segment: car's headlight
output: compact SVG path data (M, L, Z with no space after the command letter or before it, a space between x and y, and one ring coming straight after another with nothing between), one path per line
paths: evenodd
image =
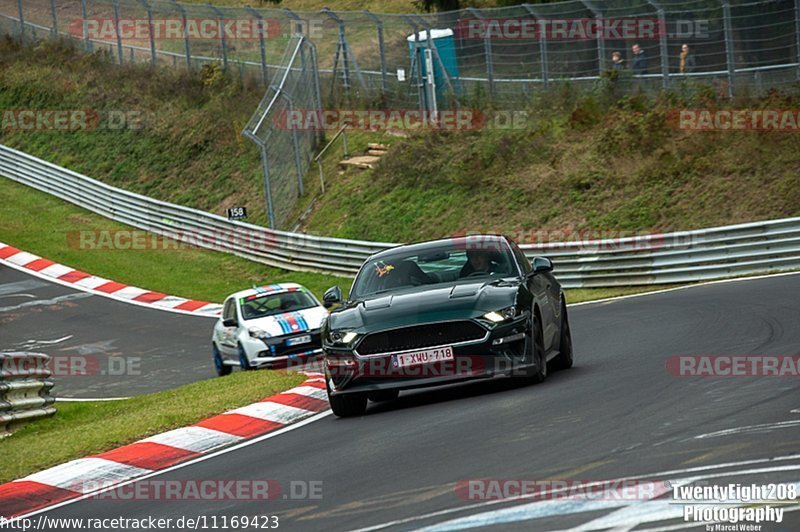
M247 330L252 338L265 339L270 337L269 333L257 327L252 327Z
M516 306L511 306L504 309L487 313L483 317L488 320L495 323L500 323L507 320L513 319L517 314L517 310Z
M330 331L328 335L329 341L334 344L338 344L351 345L358 337L358 333L351 331L338 331Z

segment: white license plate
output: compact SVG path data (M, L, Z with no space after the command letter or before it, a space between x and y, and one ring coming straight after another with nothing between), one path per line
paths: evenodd
M447 347L432 349L416 352L393 355L393 365L396 367L404 367L441 361L454 359L452 347Z
M311 335L305 335L298 337L285 340L287 346L292 346L304 344L311 342Z

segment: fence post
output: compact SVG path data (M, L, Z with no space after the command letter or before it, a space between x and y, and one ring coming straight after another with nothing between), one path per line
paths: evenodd
M218 18L218 26L220 34L220 41L221 49L223 60L223 69L227 71L228 67L227 46L225 33L224 18L224 14L215 6L211 4L207 4L208 6L214 13Z
M335 78L338 61L338 57L342 56L343 64L343 76L342 80L346 95L350 94L350 72L349 49L348 44L346 39L344 22L337 15L327 8L323 8L320 12L326 15L338 25L338 37L336 57L334 64L334 70L333 75L335 84Z
M456 91L450 79L450 76L438 52L438 49L432 36L432 28L428 21L419 16L416 16L425 26L427 32L429 47L433 55L440 67L448 89L455 97Z
M666 16L663 7L655 0L646 0L650 5L656 9L659 23L659 36L661 63L662 79L662 85L664 89L668 89L669 85L669 64L667 35Z
M384 32L384 25L382 20L367 10L362 12L375 23L377 29L381 69L382 91L385 94L388 90L387 72L385 51Z
M409 73L409 80L416 67L418 95L418 101L421 114L424 115L426 109L425 94L425 88L422 79L422 66L419 58L420 52L419 29L417 25L409 15L402 15L402 16L412 28L414 33L414 53L411 65L412 72Z
M734 44L733 41L732 28L731 7L728 0L722 0L724 25L724 32L726 56L728 75L728 96L729 98L733 97L734 90L735 76Z
M321 89L321 84L319 74L318 61L316 47L313 42L307 40L311 54L312 68L314 75L315 101L317 111L322 112ZM324 138L324 130L320 128L317 134L317 142L320 143Z
M586 0L580 0L583 5L593 14L597 23L598 32L596 40L597 41L598 61L598 75L601 75L605 68L605 45L602 31L603 23L602 12L594 7L591 3Z
M156 56L155 39L153 31L152 8L146 0L138 0L145 8L147 12L148 25L149 41L151 56L151 64L155 65L157 60Z
M187 70L191 71L191 56L189 38L187 17L185 9L175 0L171 0L173 4L178 10L181 14L183 25L184 39L185 53L185 57L187 66Z
M58 37L57 15L56 4L56 0L50 0L50 5L52 25L52 32L54 37Z
M296 14L288 8L283 8L283 10L291 19L295 21L296 26L295 27L294 33L304 34L302 22L302 19Z
M81 0L82 25L84 44L87 52L91 53L93 50L93 46L92 42L89 38L88 31L88 25L87 0Z
M495 96L495 88L493 66L493 59L491 39L491 32L487 30L484 39L484 50L489 87L490 99L494 100ZM484 20L483 15L476 9L472 7L468 7L467 10L468 11L479 20Z
M258 32L260 52L262 79L265 86L268 84L268 76L266 58L266 50L264 36L264 24L263 19L260 13L248 5L246 8L258 21Z
M304 192L303 179L302 164L300 158L300 150L299 141L297 135L297 127L292 127L291 135L296 169L298 184L298 188L299 196L303 196ZM281 96L285 98L288 103L290 116L294 110L294 106L292 98L282 91L281 92Z
M546 30L546 23L542 22L540 16L532 5L528 4L522 4L525 9L536 19L539 27L539 39L541 59L541 75L545 91L549 85L548 52Z
M265 145L262 143L258 143L262 162L262 168L264 176L264 187L267 206L267 212L269 227L273 229L276 228L274 211L270 186L270 175L268 157Z
M800 0L795 0L795 14L794 12L796 47L796 62L798 63L796 76L799 81L800 79Z
M24 26L25 26L23 10L23 0L17 0L18 13L20 30L20 40L24 43Z
M113 0L112 4L115 20L115 28L116 40L118 56L119 64L122 65L124 61L122 43L120 31L120 19L119 0Z

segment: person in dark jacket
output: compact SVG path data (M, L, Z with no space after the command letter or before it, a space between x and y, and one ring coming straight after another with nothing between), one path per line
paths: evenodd
M683 44L681 48L679 68L680 73L683 74L690 73L694 71L696 65L695 60L695 56L691 52L690 48L687 44Z
M647 73L648 65L648 60L645 52L638 43L637 43L632 46L633 57L632 68L635 75L641 75Z
M612 53L612 70L616 71L620 71L624 70L625 66L621 56L621 52L616 51Z

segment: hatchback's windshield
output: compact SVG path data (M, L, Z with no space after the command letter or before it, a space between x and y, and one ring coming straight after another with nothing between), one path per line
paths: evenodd
M241 311L244 320L248 320L260 318L267 316L273 315L315 307L317 304L309 295L301 291L294 291L275 294L266 294L262 295L258 294L240 299Z
M417 250L388 255L380 259L367 262L360 271L353 286L351 298L359 298L387 291L414 286L443 284L469 278L492 277L500 277L518 274L512 252L505 242L499 240L472 246L466 239L454 239L439 246L421 251Z

